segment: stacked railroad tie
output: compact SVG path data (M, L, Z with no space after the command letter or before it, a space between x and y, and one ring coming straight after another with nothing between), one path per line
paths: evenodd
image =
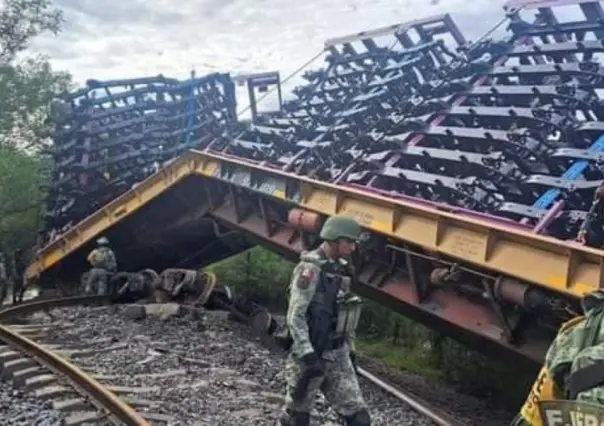
M206 147L212 152L234 156L325 181L378 192L389 197L413 197L424 202L445 204L523 223L528 228L566 239L574 237L591 203L594 190L604 178L601 159L604 139L598 139L604 129L599 94L604 74L597 61L604 48L601 35L604 30L604 11L596 1L574 6L585 18L560 24L552 7L507 9L508 36L500 41L485 38L470 44L448 14L327 41L325 68L303 73L308 84L294 89L295 99L284 103L281 113L257 118L251 125L236 122L233 81L226 75L213 75L184 82L163 78L88 83L88 87L67 97L55 134L53 183L49 193L44 231L48 239L122 193L189 147ZM93 96L100 89L107 94Z
M161 76L148 78L106 81L89 80L85 88L64 96L58 104L55 122L54 144L49 150L53 164L45 207L42 232L47 240L130 189L137 183L156 171L164 164L193 147L202 148L236 121L234 84L227 74L212 74L204 77L181 81Z
M561 238L574 238L590 204L596 187L604 177L600 151L604 146L598 139L604 126L599 120L603 113L597 91L602 85L604 73L596 61L604 49L600 35L604 25L589 16L604 16L598 1L575 6L585 20L559 24L553 8L540 7L537 12L508 10L508 38L467 43L449 15L403 24L389 28L393 42L382 47L372 35L384 36L384 29L329 41L325 69L304 73L308 84L295 90L298 99L286 103L280 116L263 119L239 134L212 146L212 150L270 164L302 175L379 192L390 197L413 197L488 214L522 223ZM550 211L562 199L565 203L563 211ZM539 223L547 218L549 227Z

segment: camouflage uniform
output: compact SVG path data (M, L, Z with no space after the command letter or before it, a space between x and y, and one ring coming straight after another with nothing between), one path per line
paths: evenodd
M359 319L361 308L361 300L350 292L350 269L345 261L328 259L320 248L301 254L300 263L294 268L290 289L290 297L286 322L292 341L285 367L287 384L286 391L285 418L290 418L281 422L285 425L307 425L316 394L320 390L337 413L344 417L349 426L370 426L370 421L366 405L360 389L353 362L355 330ZM323 352L319 354L322 367L319 374L308 380L304 393L295 399L296 390L301 384L306 367L305 358L315 354L316 349L311 342L309 322L309 308L313 303L325 306L327 286L333 285L332 277L339 277L340 284L335 301L336 309L330 320L328 344Z
M579 230L578 235L583 237L587 246L598 248L604 246L604 185L601 185L596 191L593 202Z
M15 304L22 301L25 289L24 280L24 275L26 268L25 261L21 249L16 249L13 254L13 268L14 266L13 274L13 303Z
M4 300L8 290L8 277L5 259L4 254L0 251L0 305Z
M575 416L578 411L583 420L581 424L586 425L592 424L597 425L604 424L604 362L604 293L601 289L584 297L582 302L585 316L572 319L563 325L547 353L544 365L520 413L511 424L515 426L531 425L531 426L575 424ZM579 411L576 402L586 403Z
M117 271L117 266L116 259L112 250L106 246L108 240L101 238L98 243L100 246L92 251L88 257L88 259L92 266L91 270L89 271L85 286L85 292L89 294L96 290L97 294L102 295L107 293L108 288L109 276Z

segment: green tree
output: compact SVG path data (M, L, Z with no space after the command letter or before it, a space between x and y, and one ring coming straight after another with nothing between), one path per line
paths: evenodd
M0 148L0 241L4 249L11 250L16 247L31 247L35 242L35 237L38 224L39 209L41 194L39 187L40 159L37 155L28 154L14 148Z
M27 49L34 38L45 33L58 34L63 22L63 14L53 7L50 0L0 0L0 250L9 252L18 247L25 249L34 245L37 228L40 202L42 195L39 185L42 160L41 151L48 143L51 130L49 117L57 95L72 87L69 73L53 71L47 57L28 55Z
M47 32L57 34L63 22L62 12L52 7L50 0L2 0L0 8L0 147L13 147L38 150L47 143L50 130L49 124L45 117L49 116L55 95L70 88L71 82L69 74L54 72L45 56L28 57L19 59L29 46L33 38Z

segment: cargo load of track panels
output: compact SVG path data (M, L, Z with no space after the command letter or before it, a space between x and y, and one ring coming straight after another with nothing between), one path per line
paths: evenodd
M411 197L432 203L445 204L516 222L562 239L573 238L592 203L595 190L602 180L603 114L600 97L596 91L603 86L604 71L598 61L604 51L603 24L591 19L602 14L598 2L580 4L590 20L559 23L551 9L541 8L532 21L524 21L521 14L510 14L509 38L468 43L449 16L407 23L390 29L392 44L378 46L371 33L328 41L326 68L304 74L309 84L294 90L298 98L285 104L281 116L268 118L212 147L214 151L245 158L308 177L376 192L392 197Z
M211 74L182 81L161 76L148 78L105 81L89 80L84 88L61 98L61 107L55 119L54 143L49 152L53 159L53 166L43 213L43 241L49 241L104 205L119 196L156 171L168 161L177 157L190 148L202 148L236 122L235 86L228 74Z
M55 169L46 207L45 238L51 239L119 195L188 148L198 148L300 176L440 208L454 208L456 213L498 222L563 239L573 239L592 204L595 190L604 178L602 164L604 145L601 99L597 91L603 85L604 72L598 61L603 52L604 16L599 2L577 1L575 8L584 14L571 22L560 22L547 1L518 9L517 1L506 6L508 37L469 42L448 14L326 41L325 67L303 73L308 83L293 90L295 98L285 103L280 113L256 119L251 125L236 123L233 83L228 75L214 75L182 82L163 78L88 83L88 87L68 97L63 117L57 122L54 151Z
M306 80L278 112L260 115L253 105L251 123L236 119L234 85L248 78L214 75L180 82L162 78L90 83L86 89L67 97L57 124L54 152L55 168L44 231L46 240L27 269L29 280L75 282L86 265L85 256L99 235L108 236L123 268L171 267L190 260L198 268L259 243L292 259L318 242L318 230L325 217L340 213L352 215L370 232L359 246L356 289L360 294L434 328L454 333L461 339L482 349L540 362L558 326L581 310L576 297L604 285L604 251L571 242L594 202L594 190L603 182L604 122L600 99L604 73L600 61L604 48L604 13L599 2L580 0L547 0L527 2L509 1L506 8L507 36L468 42L449 15L436 16L326 41L324 68L303 73ZM280 80L263 76L261 86Z

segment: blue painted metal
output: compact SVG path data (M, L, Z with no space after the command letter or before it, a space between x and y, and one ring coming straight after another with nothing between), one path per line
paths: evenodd
M191 138L193 134L192 130L194 123L194 119L196 110L195 105L196 101L195 96L195 86L193 83L195 79L195 73L196 72L192 71L190 81L190 92L189 94L190 98L187 104L187 119L186 130L184 134L184 144L188 146L191 142Z
M549 209L561 192L559 189L548 189L533 205L534 208ZM576 161L562 176L563 178L569 180L576 180L580 179L582 175L589 165L588 161ZM602 135L587 149L591 152L600 152L604 151L604 135Z

